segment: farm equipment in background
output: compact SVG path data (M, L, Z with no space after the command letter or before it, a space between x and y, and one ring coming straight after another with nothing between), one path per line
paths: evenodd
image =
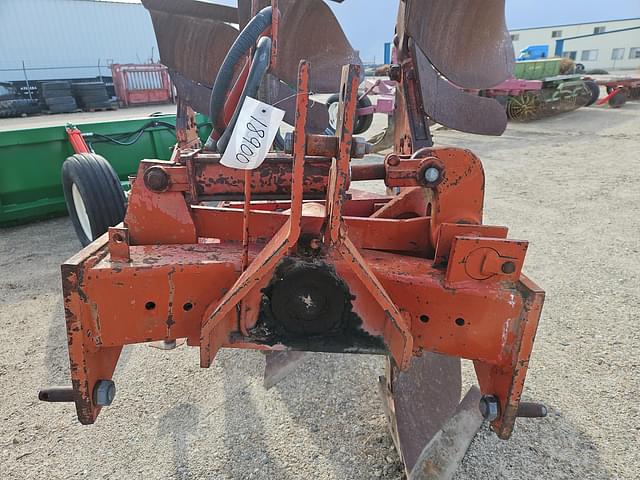
M640 99L640 78L627 77L625 78L621 78L596 81L599 86L605 87L607 94L604 98L600 99L597 104L602 105L608 104L611 108L620 108L629 100L633 100Z
M221 348L255 349L266 353L266 378L274 380L305 351L385 355L388 359L386 375L379 383L393 438L410 479L450 478L484 418L502 440L511 437L516 418L546 416L545 406L520 402L545 293L522 273L528 242L507 238L507 227L482 224L485 176L480 160L467 149L433 146L428 119L466 132L501 135L508 119L496 101L469 94L457 87L482 90L511 77L513 53L504 18L504 2L401 1L397 27L398 62L389 73L397 84L393 152L377 163L350 162L365 155L370 146L354 135L361 71L360 62L328 6L321 0L240 1L237 9L192 1L142 0L152 15L163 63L167 65L178 90L177 144L170 161L144 159L133 182L125 219L64 264L62 270L72 386L41 389L40 400L74 402L80 423L93 424L102 408L114 402L115 386L112 377L124 344L184 339L200 351L200 366L208 368ZM271 151L254 170L224 167L225 154L239 162L279 127L259 119L271 106L277 103L295 129L283 138L283 151ZM335 135L323 135L328 111L309 99L310 92L340 92ZM461 401L461 358L473 360L479 385ZM382 180L388 188L401 188L398 196L377 195L356 190L358 181ZM196 132L193 110L208 113L214 128L203 147ZM246 124L236 122L256 95L264 101ZM486 25L486 35L476 37L476 23ZM214 46L227 45L224 55Z
M567 69L566 59L553 58L547 59L520 61L515 64L514 78L495 86L479 91L480 95L498 100L505 108L509 119L519 121L529 121L556 115L590 105L596 102L599 96L599 87L593 80L585 79L580 75L561 73Z

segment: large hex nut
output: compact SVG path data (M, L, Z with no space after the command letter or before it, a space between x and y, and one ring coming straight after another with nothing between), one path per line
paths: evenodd
M499 401L495 396L491 395L486 395L481 398L479 405L480 412L483 418L491 422L495 420L499 417Z
M115 397L116 392L115 383L110 380L98 380L95 385L93 395L93 401L96 406L109 406L113 401Z

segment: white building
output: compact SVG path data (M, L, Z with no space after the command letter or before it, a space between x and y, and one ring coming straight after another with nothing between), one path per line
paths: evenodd
M141 3L124 3L115 1L65 0L0 0L0 81L25 81L25 76L30 80L95 78L102 75L111 76L109 63L145 63L159 58L158 49L149 14Z
M516 53L529 46L538 45L547 45L549 49L549 56L564 56L572 58L578 63L583 63L586 69L640 69L640 18L564 25L511 30L510 32Z

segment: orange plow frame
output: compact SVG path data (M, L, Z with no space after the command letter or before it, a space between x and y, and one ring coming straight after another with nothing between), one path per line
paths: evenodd
M351 163L359 71L357 66L344 67L337 138L305 135L309 73L309 65L301 61L293 154L272 154L259 169L245 174L219 165L219 155L178 148L171 162L143 160L133 185L125 221L63 264L62 272L73 394L80 422L93 424L101 409L94 396L97 383L111 379L123 345L186 338L189 345L199 347L201 367L209 367L219 348L244 348L264 350L296 350L388 354L399 367L406 370L412 357L426 351L473 360L482 394L497 397L500 409L491 426L502 439L511 436L545 293L521 273L528 242L507 239L507 228L482 225L484 174L481 162L469 151L453 148L424 148L411 155L390 155L376 169ZM287 262L313 266L334 277L348 291L351 325L329 335L304 338L279 334L264 322L265 296L280 267ZM383 179L388 187L403 187L398 197L377 196L348 189L353 179ZM229 201L215 208L201 205L209 198L225 198ZM334 152L329 156L317 156L321 146ZM233 203L244 196L254 202ZM290 200L275 198L286 193Z

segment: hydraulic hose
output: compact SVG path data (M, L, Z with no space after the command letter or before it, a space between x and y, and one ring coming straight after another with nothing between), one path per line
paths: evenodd
M224 108L224 103L232 81L235 67L239 60L249 52L260 36L272 23L272 7L268 6L261 10L245 27L236 39L226 56L217 74L213 87L210 99L210 119L216 131L219 118ZM205 145L205 148L211 150L215 142L212 132Z
M236 123L241 109L247 96L256 97L261 83L270 65L272 40L268 37L262 37L259 41L255 51L248 76L243 90L233 115L226 129L216 144L216 148L219 153L224 153L227 146Z

